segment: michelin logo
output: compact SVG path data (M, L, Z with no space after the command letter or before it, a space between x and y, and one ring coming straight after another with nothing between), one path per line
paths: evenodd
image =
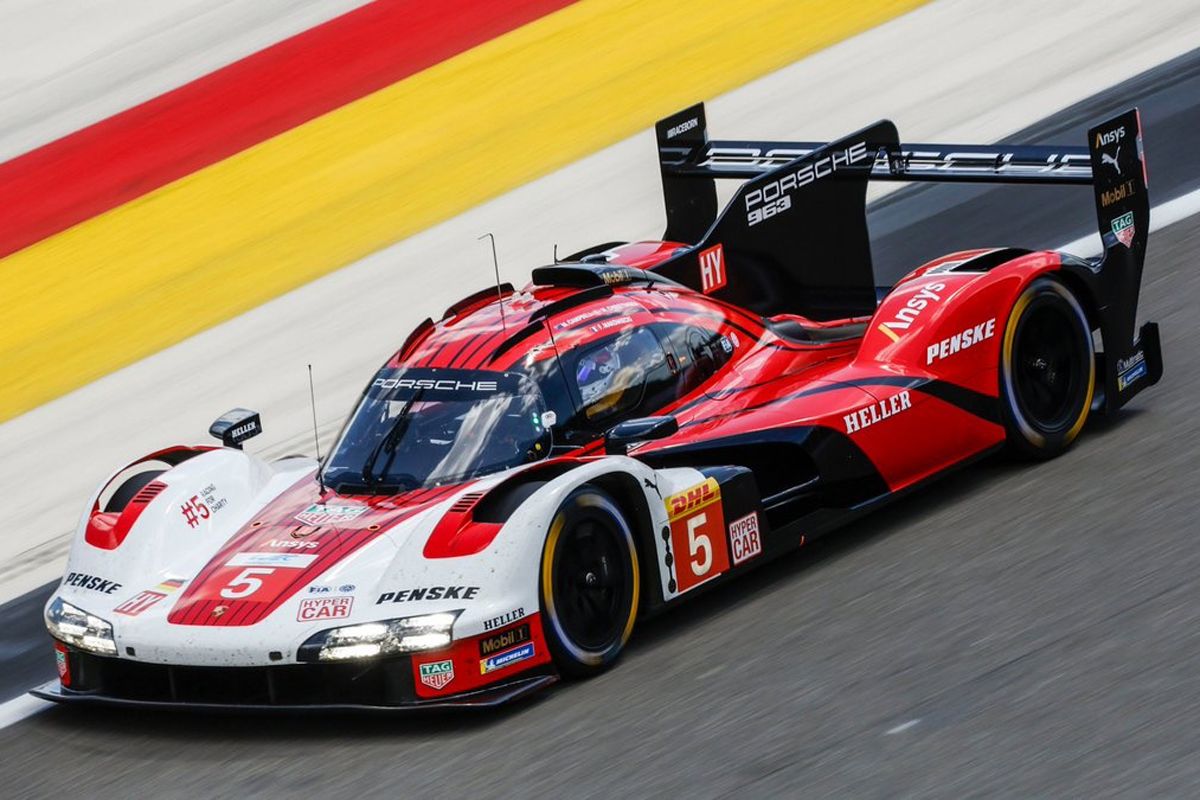
M535 645L531 642L524 645L484 659L480 661L481 674L487 674L510 666L516 663L532 658L535 654Z
M1123 391L1148 373L1143 352L1139 350L1134 355L1127 359L1118 359L1117 365L1118 371L1118 377L1117 382L1119 391Z

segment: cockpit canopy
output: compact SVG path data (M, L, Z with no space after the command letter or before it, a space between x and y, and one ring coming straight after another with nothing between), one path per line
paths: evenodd
M498 371L399 367L382 369L377 373L346 424L324 468L324 481L335 490L372 493L392 493L459 482L542 459L549 454L552 443L550 427L555 422L534 382L521 374Z

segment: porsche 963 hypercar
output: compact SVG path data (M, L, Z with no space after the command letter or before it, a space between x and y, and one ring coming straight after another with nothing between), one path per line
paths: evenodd
M667 220L663 241L602 244L533 271L530 285L488 287L420 324L370 380L326 458L259 459L241 447L262 428L258 414L238 408L213 424L221 446L173 446L149 454L105 479L86 506L62 582L44 610L58 658L59 678L34 693L59 702L210 707L391 709L501 703L568 676L592 675L615 662L639 621L764 563L958 466L1005 447L1035 458L1054 457L1073 443L1091 414L1111 415L1163 373L1157 326L1134 324L1150 219L1139 118L1134 109L1089 130L1084 147L902 144L887 120L832 142L710 141L702 104L663 119L656 128ZM1097 259L1008 246L945 254L885 288L876 283L867 228L866 191L874 180L1055 184L1092 185L1104 251ZM729 205L719 210L715 180L742 180Z

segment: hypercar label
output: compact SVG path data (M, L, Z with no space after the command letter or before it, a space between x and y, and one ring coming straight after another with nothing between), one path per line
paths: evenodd
M441 690L454 680L454 666L452 660L442 660L442 661L423 663L418 665L420 682L425 685L435 690Z
M734 521L729 524L729 532L733 561L735 565L759 555L762 549L757 511Z
M481 639L479 643L480 656L486 657L530 640L531 636L529 624L524 624L515 628Z
M145 590L120 604L114 609L115 613L131 616L136 616L166 598L166 594L150 590Z
M720 243L700 252L698 257L700 266L702 291L707 295L727 285L723 247Z
M920 315L923 310L932 302L938 302L943 298L939 293L947 287L941 283L931 283L923 287L898 310L892 319L882 322L879 328L896 341L897 337L891 332L908 330Z
M160 601L164 599L183 585L184 581L179 579L171 579L161 582L154 590L146 590L130 598L119 605L114 609L115 613L131 616L137 616Z
M535 645L530 642L523 645L489 657L480 661L480 668L481 674L487 674L502 669L531 658L535 655Z
M485 632L499 628L523 618L525 614L524 608L518 608L507 613L484 621L483 625Z
M353 606L353 597L321 597L301 600L297 615L297 621L305 622L330 619L337 619L349 617Z
M367 506L322 504L312 504L304 511L295 515L295 519L312 526L331 525L356 519L368 510Z
M96 576L82 573L70 572L62 582L66 585L110 595L119 590L122 584Z
M1111 227L1112 232L1119 242L1128 248L1131 246L1135 233L1135 229L1133 212L1129 212L1112 220Z
M843 416L846 431L849 435L911 408L911 401L909 392L905 390L884 400Z
M678 588L668 585L670 591L684 592L729 570L729 556L724 527L724 517L719 485L715 479L710 477L705 482L668 497L664 500L670 519L671 549L675 554L670 567L675 573L674 581Z
M424 600L451 600L470 600L475 598L479 591L479 586L434 586L400 590L381 594L375 604L381 604L387 602L397 603Z
M944 359L951 355L967 349L981 342L994 336L995 322L993 318L933 344L927 346L927 364L931 364L936 360Z

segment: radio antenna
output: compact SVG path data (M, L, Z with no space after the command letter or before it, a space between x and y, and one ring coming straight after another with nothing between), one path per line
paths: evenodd
M549 318L543 320L547 330L555 357L556 364L563 381L567 397L570 401L575 414L579 414L579 409L576 405L570 387L570 383L562 363L561 356L553 331L553 326Z
M503 302L504 298L500 280L498 265L498 260L494 235L489 232L478 237L477 240L481 240L486 237L490 239L494 265L495 275L503 333L507 337L507 332L505 314Z
M553 260L555 264L559 263L559 259L557 253L557 243L554 243L553 248Z
M326 491L323 479L323 471L321 461L321 456L315 402L315 391L313 378L312 365L307 365L310 388L310 404L311 408L316 456L318 463L317 478L322 494Z

